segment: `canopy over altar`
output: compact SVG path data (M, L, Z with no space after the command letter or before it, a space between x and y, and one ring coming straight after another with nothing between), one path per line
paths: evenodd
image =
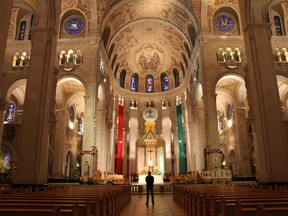
M163 179L162 175L164 174L165 166L165 142L160 136L155 134L150 130L146 133L146 134L139 138L136 143L137 149L137 169L139 174L146 176L149 170L153 173L151 174L159 175L162 177L162 181L163 183Z

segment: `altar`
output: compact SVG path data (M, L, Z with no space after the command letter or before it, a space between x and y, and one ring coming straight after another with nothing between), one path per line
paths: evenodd
M163 176L161 175L152 175L154 178L154 184L161 184L165 183L163 181ZM147 175L140 175L139 177L138 184L145 185L146 185L146 183L145 179Z

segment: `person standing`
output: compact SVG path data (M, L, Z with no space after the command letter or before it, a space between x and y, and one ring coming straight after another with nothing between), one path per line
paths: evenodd
M151 192L152 199L152 203L154 206L154 193L153 189L154 185L154 177L152 176L150 171L149 171L147 176L146 177L146 190L147 192L146 205L148 205L149 199L149 193Z

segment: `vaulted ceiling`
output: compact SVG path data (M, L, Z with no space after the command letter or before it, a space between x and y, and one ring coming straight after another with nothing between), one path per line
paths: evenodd
M126 0L112 6L103 19L102 27L104 43L112 65L112 70L115 70L115 65L119 65L119 70L124 67L127 71L129 77L132 73L137 73L143 81L147 74L151 74L155 77L160 77L161 72L167 72L171 77L173 68L177 68L180 72L181 79L187 69L195 41L196 37L197 25L196 21L193 15L193 11L186 8L180 1L164 0L155 1L153 0L139 0L141 1ZM112 61L115 57L115 62Z

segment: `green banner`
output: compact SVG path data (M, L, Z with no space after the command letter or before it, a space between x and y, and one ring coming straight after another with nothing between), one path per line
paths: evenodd
M182 106L183 105L179 104L176 106L177 110L177 117L178 135L179 148L180 166L180 173L185 173L187 172L186 165L186 159L185 155L184 140L183 130L182 121Z

